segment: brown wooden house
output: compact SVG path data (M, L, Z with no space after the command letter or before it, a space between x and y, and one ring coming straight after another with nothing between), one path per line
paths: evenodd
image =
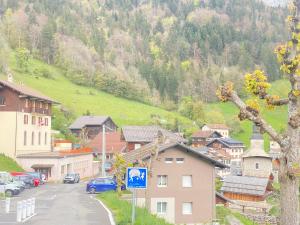
M81 133L81 132L85 132L88 138L89 139L93 139L98 133L102 132L103 126L104 124L106 128L106 132L114 132L117 130L117 126L112 119L108 116L82 116L78 118L69 126L70 131L76 136L78 137Z
M205 146L211 141L218 138L221 138L222 136L219 132L210 130L205 131L201 130L200 130L196 132L191 136L192 140L192 147L198 147Z
M268 178L264 178L244 176L227 176L224 180L223 187L222 185L221 192L222 190L224 196L228 198L233 200L250 201L256 201L254 202L264 201L268 195L272 192L272 187L271 182Z

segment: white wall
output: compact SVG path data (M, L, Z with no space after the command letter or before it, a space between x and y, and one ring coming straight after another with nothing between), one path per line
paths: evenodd
M3 153L8 156L12 158L15 158L15 141L16 125L16 112L0 112L0 153Z
M156 214L158 216L163 218L167 221L171 223L174 223L175 221L175 198L151 198L151 213ZM167 207L166 214L157 214L157 202L167 202Z

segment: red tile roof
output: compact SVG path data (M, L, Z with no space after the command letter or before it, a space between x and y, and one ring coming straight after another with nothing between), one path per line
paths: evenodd
M106 153L113 153L111 154L121 153L126 147L126 142L122 140L121 139L121 133L119 132L107 132L106 135ZM94 152L99 153L103 152L102 151L102 132L100 132L93 140L92 139L88 145L88 147L92 148Z

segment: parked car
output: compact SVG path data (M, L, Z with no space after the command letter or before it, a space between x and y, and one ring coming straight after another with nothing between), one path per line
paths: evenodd
M25 175L18 175L14 176L15 179L21 181L23 181L25 185L25 189L26 187L27 189L32 187L36 185L34 185L34 179L36 178L31 177L33 176L27 175L23 174Z
M41 173L37 172L26 172L26 174L27 174L39 180L37 181L39 182L35 181L35 182L39 184L37 186L41 184L44 184L44 181L43 181Z
M18 195L20 192L20 190L15 184L11 183L5 183L4 181L0 181L0 186L4 186L5 194L8 197L15 196L13 195Z
M11 175L14 176L29 176L30 178L31 179L32 179L33 186L35 187L39 186L40 182L40 177L35 174L35 172L11 172ZM32 173L34 174L31 174Z
M80 177L78 173L70 173L66 174L63 180L63 183L79 183L80 179Z
M0 180L6 184L13 184L18 187L20 191L22 191L25 189L25 185L24 182L15 180L13 176L9 173L4 171L1 171L0 174Z
M86 192L92 193L93 194L99 192L111 191L112 190L116 191L117 187L117 185L116 181L112 178L95 178L97 179L93 179L88 182L86 188Z

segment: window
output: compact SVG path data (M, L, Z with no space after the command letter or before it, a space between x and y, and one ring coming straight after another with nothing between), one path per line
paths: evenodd
M165 158L165 163L173 163L173 158Z
M24 138L23 143L25 147L27 144L27 131L24 131Z
M134 147L134 149L137 149L141 147L141 144L135 144Z
M45 109L49 109L49 104L47 103L45 103Z
M183 163L184 162L184 158L176 158L176 163Z
M192 202L184 202L182 205L182 214L186 215L191 214L192 214Z
M45 140L44 138L45 142L45 145L47 145L47 135L48 137L47 132L45 132Z
M41 145L41 132L39 132L38 135L38 145Z
M43 107L43 103L41 101L39 105L40 105L40 109L41 108Z
M48 118L45 118L45 126L48 126Z
M28 99L25 99L25 108L28 108L29 107L29 103Z
M34 116L32 116L32 125L35 125L36 123L36 117Z
M32 132L32 134L31 145L34 145L34 140L35 142L34 138L35 140L34 132Z
M192 176L190 175L184 175L186 176L182 176L182 187L192 187Z
M28 124L28 115L24 115L24 124Z
M158 178L158 182L157 186L160 187L167 187L167 175L158 175L157 178Z
M167 210L167 202L157 202L157 214L166 214Z
M0 96L0 105L5 105L5 97L4 96Z
M259 168L259 163L256 163L255 166L256 170L260 169Z

